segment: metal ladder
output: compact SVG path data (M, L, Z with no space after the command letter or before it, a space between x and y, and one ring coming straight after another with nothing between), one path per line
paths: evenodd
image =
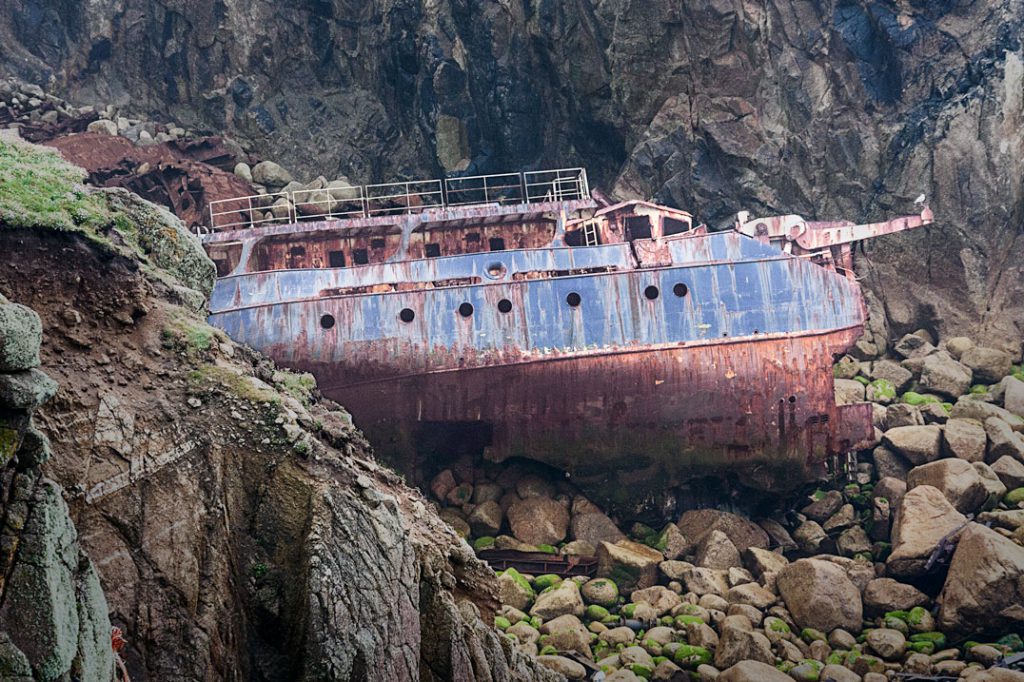
M584 242L586 246L594 246L599 244L598 232L596 223L591 221L584 224L583 229Z

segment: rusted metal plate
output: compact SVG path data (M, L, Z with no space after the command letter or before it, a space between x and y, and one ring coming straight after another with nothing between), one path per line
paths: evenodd
M508 568L514 568L520 572L536 576L550 574L558 575L564 578L576 576L592 577L596 575L597 569L597 560L593 557L573 556L569 557L535 552L523 552L508 550L489 549L479 552L478 556L489 564L494 570L504 570Z

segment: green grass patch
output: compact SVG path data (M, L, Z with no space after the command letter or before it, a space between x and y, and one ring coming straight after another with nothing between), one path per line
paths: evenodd
M276 392L258 385L248 376L240 374L228 368L214 365L204 365L192 371L188 375L189 383L196 389L206 389L212 386L220 386L242 399L259 403L278 403L280 399Z

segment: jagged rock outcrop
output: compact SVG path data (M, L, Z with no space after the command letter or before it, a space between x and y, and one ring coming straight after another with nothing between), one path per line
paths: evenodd
M569 3L437 2L424 5L396 0L301 2L284 5L187 0L171 8L151 0L100 0L71 13L33 0L0 17L0 70L46 85L80 103L109 103L140 114L155 112L190 127L228 132L294 172L377 182L444 171L497 172L528 167L585 164L597 183L622 195L639 195L694 209L714 227L728 223L737 209L867 219L913 209L913 198L924 192L937 216L936 226L869 245L858 266L897 334L920 328L969 331L985 345L1007 345L1019 338L1022 307L1022 216L1024 69L1019 39L1024 13L1017 3L837 2L833 0L774 0L761 4L615 0Z
M40 364L41 325L39 316L30 308L10 302L0 293L0 495L0 676L5 680L55 680L60 679L111 680L114 673L114 653L111 647L111 627L105 600L95 568L82 549L59 485L42 474L41 467L52 455L50 441L34 426L33 413L56 393L56 384L36 367Z
M319 399L312 377L285 372L205 324L193 307L213 273L199 246L176 219L133 199L130 212L78 188L55 196L89 204L65 206L69 222L58 230L30 226L27 214L15 225L0 211L0 290L41 313L41 365L61 386L55 398L37 414L38 434L20 420L17 462L48 435L57 454L44 468L56 483L26 484L23 474L4 476L5 525L23 500L38 509L24 525L21 548L57 558L53 571L35 582L60 588L61 597L44 602L30 584L7 584L0 616L12 643L33 659L47 642L38 628L14 627L33 615L24 608L27 599L61 622L55 666L111 664L111 624L121 627L128 642L121 654L132 680L304 679L309 680L559 680L559 676L517 650L491 627L497 605L495 576L395 473L377 465L344 409ZM27 196L33 182L68 180L69 174L38 171L17 176L28 187L13 187ZM162 269L160 234L184 250L172 259L188 268ZM33 356L10 346L11 336L0 331L0 358ZM76 546L67 510L80 530ZM7 640L0 640L0 655L14 650ZM95 641L105 656L87 654ZM98 566L93 573L78 547ZM38 534L49 543L28 542Z

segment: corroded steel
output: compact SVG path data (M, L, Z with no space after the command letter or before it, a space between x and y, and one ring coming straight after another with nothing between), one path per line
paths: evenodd
M491 460L523 455L561 467L590 489L626 486L642 478L664 485L707 473L740 473L747 482L766 486L795 482L828 456L854 448L874 435L868 405L836 406L831 368L833 357L849 348L862 332L866 311L858 284L843 268L849 255L848 237L906 229L931 222L928 214L873 226L803 223L829 237L798 254L745 229L716 233L693 227L690 214L638 201L599 208L595 202L576 202L451 207L400 216L360 218L261 228L206 236L207 248L227 264L211 299L211 321L234 337L266 352L283 364L315 373L323 392L346 405L380 452L411 464L418 434L426 429L464 423L486 426ZM360 252L367 261L354 267L318 267L325 259ZM508 249L504 245L519 233L535 235L528 248ZM503 234L501 249L484 237ZM424 252L428 243L445 251Z

